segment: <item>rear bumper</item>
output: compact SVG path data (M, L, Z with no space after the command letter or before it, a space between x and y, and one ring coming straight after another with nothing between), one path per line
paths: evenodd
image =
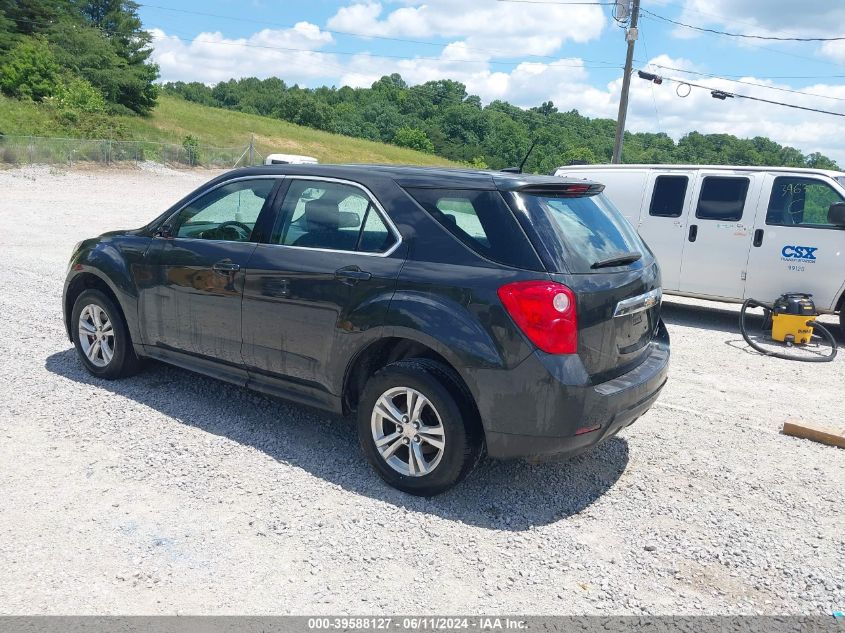
M591 384L577 356L554 356L536 352L518 367L508 372L496 372L507 375L498 381L499 392L488 398L482 398L479 407L484 424L488 455L497 458L540 456L570 456L586 450L611 437L633 422L651 407L667 380L669 357L669 335L661 320L658 334L650 344L647 357L634 369L616 378L600 384Z

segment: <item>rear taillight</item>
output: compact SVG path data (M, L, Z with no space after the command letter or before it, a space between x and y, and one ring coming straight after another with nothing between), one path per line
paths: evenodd
M522 332L542 351L553 354L572 354L577 352L577 320L575 296L572 290L563 284L547 281L525 281L508 284L499 288L498 295L505 308Z

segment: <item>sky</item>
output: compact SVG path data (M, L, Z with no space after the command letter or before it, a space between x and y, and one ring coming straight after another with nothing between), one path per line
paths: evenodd
M154 0L140 2L139 14L153 36L153 60L160 65L161 81L199 81L210 84L232 78L277 76L289 84L367 87L382 76L397 72L410 84L445 78L461 81L486 104L498 98L526 108L551 100L562 111L575 109L585 116L616 119L626 50L625 31L613 20L611 2L604 0ZM661 86L632 76L627 130L666 133L676 140L690 131L733 134L740 137L766 136L807 153L820 151L845 166L845 118L741 99L716 100L709 93L713 89L845 114L845 1L828 0L643 0L633 66L663 76ZM733 37L689 29L666 20L724 32L771 37L839 38L843 40L823 42L789 42ZM676 80L707 86L708 90L680 85Z

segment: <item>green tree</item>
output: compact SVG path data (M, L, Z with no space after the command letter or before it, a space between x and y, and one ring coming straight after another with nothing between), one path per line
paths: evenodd
M101 92L85 79L71 75L64 78L58 84L55 91L54 99L61 108L70 109L81 112L94 113L101 113L106 111L106 102Z
M148 114L155 105L158 90L153 82L157 75L157 67L144 64L133 64L123 58L105 35L94 27L75 24L70 22L61 22L51 29L49 36L55 57L62 67L85 78L100 91L117 112Z
M806 166L812 168L822 169L839 170L839 167L836 162L818 152L813 152L808 155L805 160Z
M434 146L424 131L408 127L401 127L396 133L392 142L396 145L409 148L428 153L434 153Z
M199 153L200 149L199 140L192 135L186 135L183 140L182 146L185 152L188 163L193 166L199 164Z
M53 95L57 87L60 69L46 42L39 38L26 38L12 49L7 60L0 68L0 90L13 97L37 100Z

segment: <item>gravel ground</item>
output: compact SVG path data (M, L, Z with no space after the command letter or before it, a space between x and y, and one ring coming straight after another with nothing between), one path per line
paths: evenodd
M161 364L150 364L141 376L118 382L97 381L83 371L61 327L60 297L67 259L75 241L107 230L141 225L212 174L146 170L61 171L29 168L0 172L0 247L5 263L0 272L0 401L0 612L8 614L318 613L737 614L820 614L845 607L845 553L842 493L845 482L845 451L780 435L781 423L791 415L826 423L842 424L845 356L825 365L792 363L750 354L736 329L736 309L691 301L668 301L664 312L674 345L670 380L657 405L634 425L590 454L559 463L484 462L460 488L431 500L408 497L381 484L360 456L351 421L281 402Z

